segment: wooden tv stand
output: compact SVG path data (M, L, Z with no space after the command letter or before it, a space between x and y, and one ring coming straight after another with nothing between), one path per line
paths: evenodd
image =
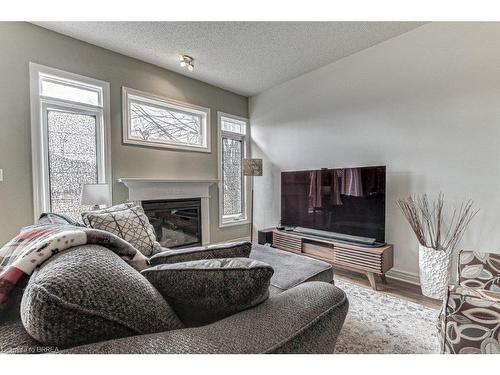
M383 283L386 283L385 274L393 265L393 246L389 244L381 247L367 247L339 242L329 239L313 236L280 230L273 230L273 247L283 250L305 255L325 261L337 267L352 271L366 274L372 288L377 291L376 279L375 275L379 275Z

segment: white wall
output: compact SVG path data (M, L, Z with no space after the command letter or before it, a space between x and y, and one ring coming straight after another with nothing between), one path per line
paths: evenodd
M431 193L444 192L448 201L455 202L470 197L481 210L463 241L462 248L500 251L500 162L500 23L432 23L423 26L273 88L250 99L249 110L252 127L253 155L265 158L265 176L255 179L255 228L277 225L280 215L280 170L373 165L387 165L387 199L386 240L395 245L395 270L416 274L418 270L417 242L396 205L396 199L414 193Z

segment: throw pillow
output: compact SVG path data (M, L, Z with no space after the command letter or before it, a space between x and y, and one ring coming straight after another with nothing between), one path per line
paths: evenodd
M83 222L89 227L110 232L120 237L128 242L138 250L145 256L150 256L161 251L161 246L156 240L156 236L154 228L150 223L141 206L133 203L125 203L105 209L86 212L82 214Z
M187 248L178 250L165 250L155 255L150 258L150 264L153 266L161 264L167 264L206 259L223 258L234 258L238 257L243 258L248 258L250 254L252 246L250 242L242 241L237 242L231 242L198 247Z
M172 306L185 325L189 326L197 326L210 323L259 304L268 298L270 279L274 272L272 267L265 263L245 258L224 258L193 261L173 264L164 264L146 269L141 272L159 291Z
M128 336L159 332L182 328L182 324L174 311L154 287L139 273L113 252L97 245L85 245L67 250L54 256L42 265L31 277L24 293L21 303L21 320L28 334L41 343L61 349L68 347Z

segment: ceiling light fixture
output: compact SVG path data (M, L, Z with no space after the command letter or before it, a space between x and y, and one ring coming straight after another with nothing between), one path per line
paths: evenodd
M180 56L180 66L183 67L187 67L187 68L189 71L193 71L194 69L194 59L191 57L187 55L184 55Z

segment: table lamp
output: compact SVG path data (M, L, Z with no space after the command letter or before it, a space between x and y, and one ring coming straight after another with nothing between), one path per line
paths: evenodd
M81 197L81 205L92 205L94 210L99 209L101 205L108 205L110 201L110 190L108 184L84 184L82 188Z

